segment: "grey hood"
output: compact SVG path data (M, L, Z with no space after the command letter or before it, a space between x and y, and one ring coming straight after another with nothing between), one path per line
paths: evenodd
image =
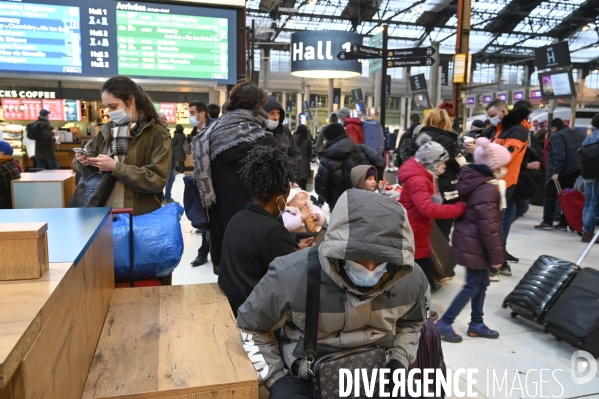
M348 288L350 301L355 305L378 295L387 290L401 278L412 271L414 266L414 239L413 232L408 220L406 211L402 205L383 195L363 190L349 189L340 197L331 215L326 235L319 248L319 253L322 267L326 274L339 286ZM345 272L340 265L339 260L366 260L388 263L386 272L378 285L372 288L356 287L345 277Z

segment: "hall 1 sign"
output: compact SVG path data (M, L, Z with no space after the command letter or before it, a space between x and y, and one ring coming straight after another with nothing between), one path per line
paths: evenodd
M341 89L339 88L334 88L333 91L333 104L337 104L340 105L341 103Z
M422 91L427 89L427 84L425 76L425 74L421 73L423 74L414 75L409 77L411 89L412 92Z
M444 86L448 86L449 84L449 60L442 60L441 62L440 60L441 72L441 85Z

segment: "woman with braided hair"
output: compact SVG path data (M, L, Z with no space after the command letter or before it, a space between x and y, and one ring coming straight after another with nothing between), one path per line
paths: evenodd
M243 304L257 284L267 272L270 264L275 258L295 252L297 248L291 235L279 219L284 210L294 176L292 160L287 154L287 147L281 146L276 148L263 146L252 149L241 162L240 174L246 186L251 192L252 202L230 220L224 236L218 283L227 297L235 315L237 315L237 309ZM300 242L300 249L308 247L314 239L310 238Z

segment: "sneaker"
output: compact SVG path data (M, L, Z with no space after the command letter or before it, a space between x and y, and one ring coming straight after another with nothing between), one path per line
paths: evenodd
M442 278L438 281L441 282L445 282L451 280L454 276L455 278L455 270L454 272L453 270L448 273Z
M553 226L551 225L549 225L543 222L542 221L539 225L535 225L534 228L538 230L553 230Z
M510 254L506 251L505 255L506 259L507 262L514 263L518 263L519 261L519 259Z
M566 226L559 225L555 227L556 230L563 231L567 232L568 229L567 226Z
M506 262L503 266L499 268L499 274L506 276L511 276L512 274L511 268Z
M489 272L489 277L491 282L499 282L499 273L497 269L490 269Z
M451 325L444 322L441 320L436 323L436 327L441 337L447 341L451 343L458 343L462 341L462 337L460 335L456 334Z
M467 332L468 336L473 337L479 337L492 339L496 339L499 337L499 333L497 331L489 329L484 323L473 323L469 323L469 327Z

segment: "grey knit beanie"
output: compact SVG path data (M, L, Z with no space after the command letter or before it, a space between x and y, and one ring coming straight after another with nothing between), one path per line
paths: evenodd
M450 159L448 153L441 144L433 141L429 135L424 133L419 135L416 141L417 146L419 147L415 155L415 159L428 170L432 172L442 163L447 161Z
M338 119L341 121L347 117L349 117L351 113L351 111L346 107L340 108L337 112Z

